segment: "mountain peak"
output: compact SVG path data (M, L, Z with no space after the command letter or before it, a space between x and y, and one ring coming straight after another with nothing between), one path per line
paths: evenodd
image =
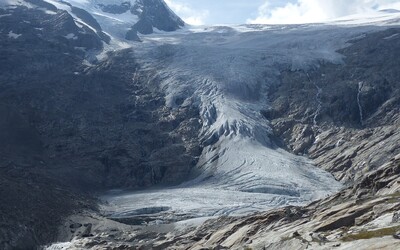
M174 31L184 26L185 24L167 5L163 0L92 0L88 1L76 0L64 0L74 6L84 9L91 13L99 22L105 31L118 38L125 38L128 40L139 40L138 34L151 34L156 29L163 31ZM54 0L45 0L49 2Z
M22 5L29 8L38 8L45 9L48 13L60 10L65 10L73 17L77 25L84 25L91 29L101 33L103 32L111 37L122 40L124 39L136 41L140 41L139 34L145 35L150 34L157 30L169 32L182 28L185 24L183 20L176 15L167 5L163 0L25 0L21 1L11 0L7 0L4 5ZM108 42L109 38L105 40ZM104 37L107 35L101 35Z

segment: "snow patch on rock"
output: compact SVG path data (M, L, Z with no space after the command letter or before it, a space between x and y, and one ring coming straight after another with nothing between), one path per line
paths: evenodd
M8 36L8 38L13 39L18 39L21 35L22 37L22 34L18 34L13 32L14 31L9 31Z
M77 40L78 38L74 33L70 33L68 34L65 36L63 36L67 39L72 40Z

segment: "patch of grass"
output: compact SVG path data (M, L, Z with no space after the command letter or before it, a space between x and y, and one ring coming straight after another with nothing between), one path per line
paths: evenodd
M395 193L387 195L389 197L390 197L397 198L395 197L400 198L400 192L395 192Z
M389 198L386 202L389 203L395 203L400 201L400 194L399 192L395 192L397 193L394 193L386 196Z
M345 235L342 239L344 241L352 241L356 240L369 239L382 237L392 235L396 233L396 232L400 230L400 226L396 226L394 227L384 228L375 230L367 231L362 231L357 233Z

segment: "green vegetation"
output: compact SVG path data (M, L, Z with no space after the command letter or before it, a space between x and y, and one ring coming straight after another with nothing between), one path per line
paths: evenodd
M395 203L400 201L400 193L398 192L395 193L387 195L387 196L389 199L385 202L390 203Z
M395 227L384 228L376 230L368 231L362 231L357 233L346 235L341 239L344 241L351 241L365 239L377 238L392 235L396 233L396 232L400 230L400 226L393 226Z

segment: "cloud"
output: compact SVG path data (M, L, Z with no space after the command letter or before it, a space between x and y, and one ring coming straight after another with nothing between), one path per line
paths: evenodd
M400 0L322 0L297 0L296 2L288 3L286 5L278 7L274 7L271 0L268 0L258 8L258 16L254 19L247 20L248 23L274 24L291 23L308 23L325 21L336 18L354 14L358 14L371 12L382 9L400 9Z
M201 25L205 24L206 19L209 15L209 11L204 9L205 10L197 10L193 9L190 5L174 0L164 0L169 7L179 16L187 23L193 25Z

